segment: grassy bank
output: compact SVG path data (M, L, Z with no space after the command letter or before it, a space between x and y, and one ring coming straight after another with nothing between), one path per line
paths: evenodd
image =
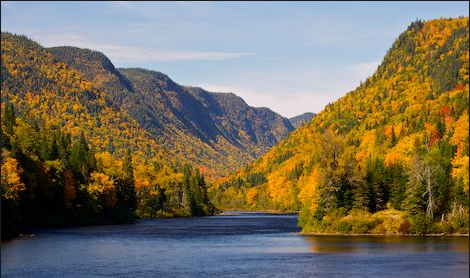
M332 235L418 235L416 236L431 235L441 236L448 235L469 235L469 218L468 213L449 215L438 220L433 220L425 214L419 213L414 215L410 215L402 211L391 209L387 209L373 214L365 211L356 210L346 214L339 211L326 215L319 219L312 215L306 216L301 212L299 218L299 224L302 228L302 234L315 234L319 235L323 234Z

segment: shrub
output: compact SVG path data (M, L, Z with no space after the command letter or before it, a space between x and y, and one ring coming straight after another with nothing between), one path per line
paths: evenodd
M371 216L377 221L377 225L372 232L376 233L385 234L398 234L404 232L400 232L400 227L406 219L405 213L401 211L394 209L386 209L388 210L379 211Z
M411 226L410 231L412 234L423 235L433 233L434 229L432 220L425 213L421 212L417 214L410 217L411 222Z
M375 221L372 219L369 220L365 219L355 219L353 223L352 222L352 227L351 229L352 233L358 234L362 234L370 232L371 228L373 228L375 225Z
M333 229L337 232L342 233L347 233L351 230L352 226L348 221L342 220L335 225Z

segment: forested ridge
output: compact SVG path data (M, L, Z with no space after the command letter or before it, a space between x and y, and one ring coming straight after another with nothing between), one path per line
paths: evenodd
M468 113L469 97L469 36L468 17L455 19L416 20L396 40L375 73L354 90L327 106L308 123L294 131L266 154L236 173L220 181L211 192L216 204L223 208L240 209L261 209L285 211L300 211L299 222L304 232L321 233L359 233L401 234L468 233L469 221L469 117Z
M132 220L136 215L142 217L204 215L214 213L214 208L208 199L204 174L197 168L191 166L189 161L178 160L166 153L153 136L139 125L130 115L115 105L104 90L41 46L25 37L1 32L1 87L2 115L1 120L2 178L1 182L2 194L2 239L15 234L26 228L83 224L110 223Z
M46 49L94 83L105 92L113 105L119 107L139 123L158 143L166 154L180 161L189 161L205 172L210 178L215 179L244 166L265 152L294 129L288 120L266 108L256 108L248 106L239 96L227 93L212 93L200 88L179 85L163 73L138 68L116 69L109 59L100 52L72 47L55 47Z

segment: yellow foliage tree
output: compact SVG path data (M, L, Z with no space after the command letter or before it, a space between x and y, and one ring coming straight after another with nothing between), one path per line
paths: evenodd
M1 188L2 198L9 200L17 200L21 192L25 190L25 185L21 180L20 176L23 171L23 169L18 165L18 161L10 156L10 152L6 150L2 150L1 157L2 161L1 166Z
M255 205L257 194L258 196L258 189L257 187L253 187L249 189L248 189L245 197L246 203L250 206Z
M317 191L317 185L321 176L321 168L315 168L310 175L301 177L299 181L299 185L300 191L298 197L303 206L307 206L311 212L315 211L318 205L318 199L319 195Z
M466 146L468 149L469 141L469 118L468 111L467 111L455 122L454 127L454 133L450 141L453 144L457 146L457 151L456 156L460 156L465 148Z
M116 188L114 182L108 175L102 173L96 172L92 172L90 176L90 182L86 188L87 192L91 195L93 199L97 200L102 199L104 205L108 207L112 207L117 203Z
M464 186L464 190L466 194L469 194L469 156L463 156L461 157L455 157L452 161L453 168L452 171L452 177L458 180L462 180Z

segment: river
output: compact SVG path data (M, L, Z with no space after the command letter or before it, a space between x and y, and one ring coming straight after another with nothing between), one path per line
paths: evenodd
M1 243L1 277L166 277L312 277L316 278L357 277L463 278L469 276L469 237L414 237L304 236L298 234L297 214L242 213L207 217L140 220L132 224L37 230L31 235Z

